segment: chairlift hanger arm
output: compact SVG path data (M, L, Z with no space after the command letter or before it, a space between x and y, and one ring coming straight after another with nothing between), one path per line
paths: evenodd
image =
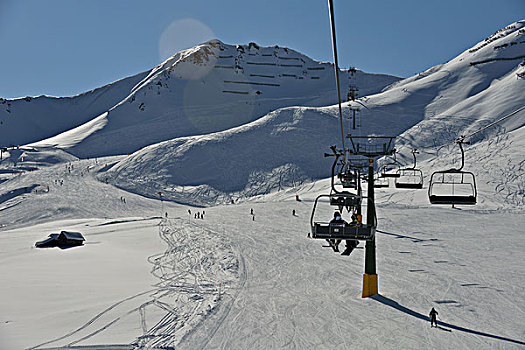
M338 160L340 156L340 154L335 154L335 158L332 166L331 173L331 186L333 192L337 193L339 192L335 189L335 169L337 165Z
M464 141L464 136L459 137L461 138L456 139L455 143L456 142L459 146L461 151L461 167L458 169L456 170L460 171L463 169L464 165L464 150L462 145L465 144L470 144L470 142L468 142Z
M459 145L461 152L461 167L457 170L462 170L464 166L464 150L462 144L463 144L463 140L457 142Z
M337 165L339 158L343 154L340 152L338 152L335 145L334 145L329 148L331 149L333 153L332 154L326 153L324 155L325 157L329 157L331 156L335 157L331 170L331 187L333 192L338 193L339 193L335 188L335 169Z
M416 154L418 154L420 153L416 150L418 149L413 149L411 153L412 153L413 157L413 167L411 168L405 168L408 169L414 169L415 171L417 162L416 158Z

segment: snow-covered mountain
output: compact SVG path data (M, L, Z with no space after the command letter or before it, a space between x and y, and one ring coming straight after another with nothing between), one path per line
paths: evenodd
M0 145L4 147L15 145L21 145L47 138L81 125L91 120L95 116L102 114L129 95L131 89L146 76L147 71L139 74L123 79L79 95L68 97L57 97L47 96L27 97L15 99L6 99L0 98Z
M296 91L282 91L297 106L286 105L238 126L214 132L172 138L149 144L132 154L81 159L66 151L97 153L129 145L119 140L121 126L127 138L142 127L145 142L157 139L140 115L159 119L158 125L168 125L153 102L166 88L156 84L161 65L134 85L108 114L100 104L99 116L50 140L64 148L19 147L1 151L0 172L0 349L11 349L301 349L372 348L383 349L521 349L525 346L524 317L525 287L523 213L525 206L525 121L523 111L470 138L473 144L466 147L466 169L475 172L478 183L478 205L467 207L434 206L428 203L426 178L423 190L376 189L375 198L378 223L375 245L380 294L361 299L364 253L363 242L347 257L322 247L324 242L307 238L314 199L330 190L328 175L331 161L322 157L329 145L340 143L336 105L322 106L322 96L313 106ZM361 133L403 135L397 140L402 162L413 146L421 150L418 166L426 173L458 166L459 151L450 141L462 134L471 133L525 104L523 68L525 20L503 29L449 62L359 99ZM61 230L82 231L86 246L69 249L35 249L33 243ZM200 75L195 53L203 51L207 44L185 52L194 62L184 61L182 52L173 67L191 75L168 79L190 87L198 83L190 78ZM438 327L430 329L427 316L432 306L439 311ZM322 202L315 215L330 219L334 209ZM159 199L168 199L201 205L220 204L201 208ZM142 112L135 103L141 94L148 103ZM249 98L251 89L247 94L225 93L232 97Z
M418 148L426 148L449 142L460 136L469 134L524 105L525 101L524 89L525 57L525 21L519 21L504 28L448 62L431 68L424 72L398 82L382 93L365 97L361 102L368 108L363 108L362 115L368 123L377 123L388 129L394 129L396 135L401 134L406 140L400 140L401 144ZM499 130L511 131L523 126L525 118L521 115L498 125ZM475 142L495 133L495 129L491 129L484 133L479 134L471 141ZM411 127L403 130L407 125Z
M255 44L232 46L214 40L188 50L181 51L154 69L130 90L126 97L106 112L82 125L53 137L32 144L35 148L55 146L80 157L93 157L136 152L113 166L99 177L120 187L148 196L154 196L161 190L167 199L202 205L226 202L233 198L244 198L298 185L304 182L329 176L329 160L321 157L329 146L340 142L336 106L321 107L335 102L333 65L316 62L293 50L277 47L260 47ZM460 153L453 147L443 148L439 155L449 157L449 161L436 162L436 149L493 121L525 104L524 85L525 32L524 21L519 21L499 31L448 62L401 81L389 76L359 73L357 79L362 97L356 102L343 104L345 114L350 115L349 108L359 108L360 134L402 135L397 142L400 161L411 162L410 150L414 148L423 150L420 161L427 159L433 164L426 173L445 164L453 165ZM517 130L525 124L522 113L475 136L471 141L475 142L490 138L499 132ZM348 75L343 74L343 86L348 86ZM511 187L518 188L519 175ZM513 159L519 167L521 159ZM470 161L467 150L467 167Z
M248 197L296 185L304 181L329 176L329 161L321 157L330 144L340 143L336 106L316 108L293 107L276 110L252 123L222 132L176 139L149 146L137 152L113 167L105 176L118 186L150 196L161 189L169 199L197 204L208 204L227 201L232 197ZM439 155L446 158L436 162L437 147L451 143L461 135L466 135L525 105L525 62L525 21L520 21L505 28L446 63L433 67L422 73L396 83L379 93L362 97L357 103L344 103L345 115L350 115L349 106L360 108L361 128L357 130L364 135L402 135L398 141L399 159L409 164L413 161L410 152L415 147L424 151L419 160L433 159L433 167L426 166L426 172L453 166L460 154L459 149L452 147L444 148ZM489 139L502 132L521 129L525 122L525 114L521 113L471 138L473 143ZM478 173L487 172L481 163L471 162L467 149L467 166L475 166ZM523 158L512 158L513 166L520 170ZM522 178L522 174L515 178L511 187L517 189ZM486 181L500 182L494 179Z
M92 116L90 121L76 128L42 141L47 135L43 135L34 146L58 146L79 157L91 157L131 153L151 144L179 137L203 134L224 130L251 122L280 107L295 106L320 106L336 103L333 65L317 62L291 49L280 47L260 47L254 43L247 45L227 45L215 39L196 47L179 52L152 70L145 76L141 74L127 79L134 82L142 78L136 85L126 91L121 83L109 85L107 94L121 99L112 106ZM359 71L356 75L360 82L361 94L375 93L400 79L389 75L363 73ZM348 74L341 73L341 82L344 87L348 86ZM68 105L62 106L57 103L56 108L70 109ZM11 106L11 114L15 113L15 108ZM67 112L74 115L76 111L72 110ZM16 140L14 132L10 139Z

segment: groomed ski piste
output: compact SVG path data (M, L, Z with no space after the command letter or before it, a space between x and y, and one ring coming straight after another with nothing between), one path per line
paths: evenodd
M428 77L411 77L377 94L363 97L362 132L399 135L400 160L410 163L410 150L416 146L421 152L418 166L425 174L423 190L376 189L378 228L376 236L379 295L361 299L364 258L363 241L348 257L335 253L321 241L307 238L314 198L330 191L329 162L321 156L337 139L336 107L286 106L240 126L201 135L189 135L156 143L127 155L93 156L78 158L73 150L90 150L82 141L105 130L88 127L54 138L62 147L50 147L49 141L3 152L0 192L0 344L2 349L176 349L422 349L521 349L525 347L524 207L525 203L524 113L518 114L479 134L466 149L465 169L476 174L479 202L474 206L431 205L428 200L428 183L431 172L459 166L460 154L453 140L461 135L472 133L524 105L521 60L496 60L502 57L519 57L524 21L511 25L446 64L429 70ZM34 243L59 230L80 231L87 240L84 247L36 249ZM428 313L433 306L439 312L437 328L430 328ZM334 210L326 204L315 214L330 219ZM479 89L459 96L476 79ZM395 113L409 117L394 119Z
M431 207L425 197L425 191L382 189L377 192L379 228L377 240L380 295L367 299L360 298L364 255L360 245L349 257L340 256L316 241L307 238L312 201L330 185L326 179L296 189L278 192L243 203L202 208L182 206L141 197L100 182L87 169L92 161L72 161L76 173L70 174L62 164L21 176L20 180L32 182L33 175L50 184L49 192L25 194L17 204L19 216L12 224L26 227L3 230L1 237L2 256L1 273L2 345L7 349L121 344L137 344L159 348L349 348L356 347L417 349L424 345L434 348L520 348L524 347L523 326L523 250L524 246L522 210L502 209ZM63 229L83 232L87 241L85 246L65 250L32 248L32 244L49 233ZM48 211L58 213L60 208L69 208L71 217L93 217L37 223ZM433 305L439 312L440 328L431 330L426 316ZM194 214L203 211L205 219L195 219ZM54 178L63 179L63 185L54 185ZM79 202L73 203L71 190Z

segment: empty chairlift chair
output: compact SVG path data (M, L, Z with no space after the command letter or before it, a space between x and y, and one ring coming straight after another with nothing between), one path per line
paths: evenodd
M395 188L416 189L422 189L423 185L423 175L421 170L412 168L406 168L404 169L399 169L397 172L399 177L395 179Z
M397 172L400 168L400 163L396 160L395 153L392 155L394 155L392 161L389 162L383 165L380 170L380 175L378 176L385 178L397 178L401 175Z
M400 169L396 172L399 176L395 179L395 188L414 189L422 189L423 185L423 174L421 170L416 168L416 158L415 154L418 154L417 150L413 150L412 152L414 159L414 163L413 167L409 168Z
M399 165L396 163L387 163L381 167L380 174L379 176L383 178L396 178L400 176L400 174L396 171L399 170Z
M477 203L477 194L476 183L474 174L470 172L462 171L464 164L464 151L462 145L464 142L462 138L456 141L460 146L462 157L461 167L458 169L452 169L434 172L431 176L428 193L429 200L431 204L446 204L473 205Z
M387 177L381 177L379 174L375 177L374 182L374 187L377 188L388 188L389 186L389 178Z

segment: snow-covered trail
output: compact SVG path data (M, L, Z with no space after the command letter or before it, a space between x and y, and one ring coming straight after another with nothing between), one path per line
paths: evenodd
M6 184L15 188L36 184L50 184L50 192L26 194L4 202L2 221L6 225L0 233L0 274L4 281L0 288L0 307L4 316L0 321L0 337L20 346L13 348L76 346L93 346L97 344L142 344L190 349L344 349L353 347L391 349L420 349L423 343L432 348L478 348L505 349L522 348L525 344L525 326L518 320L525 319L523 253L525 246L520 210L458 209L422 204L426 191L377 190L379 230L377 237L377 260L380 295L367 299L360 298L364 257L363 244L346 258L320 246L325 242L307 239L313 199L327 188L328 181L324 180L296 189L303 201L295 202L295 191L283 191L255 198L245 203L204 208L193 208L165 203L128 193L94 179L96 169L83 173L84 166L93 166L92 160L75 162L71 174L64 164L22 175ZM30 245L58 229L69 229L83 232L88 240L85 247L63 251L30 249ZM426 316L432 306L438 310L442 328L430 329ZM44 214L65 207L60 216L71 220L55 221ZM158 215L165 211L170 214L163 231ZM194 211L206 211L204 219L194 219ZM331 218L331 208L324 207L319 214ZM63 185L55 184L55 180L65 180ZM42 221L46 223L19 227Z
M219 329L209 338L203 328L180 345L184 348L226 349L231 348L324 348L328 349L361 346L368 348L417 349L424 343L436 348L516 348L525 345L525 328L518 321L524 314L522 303L525 297L522 253L525 243L519 223L512 213L489 214L440 208L423 208L412 210L400 205L383 205L380 209L380 223L382 232L378 233L378 271L381 295L370 299L360 299L364 255L362 249L355 250L349 258L334 254L327 248L320 248L323 242L306 239L311 203L287 201L209 208L203 224L228 232L232 239L237 239L245 263L247 279L230 312ZM430 329L426 316L432 305L438 309L443 327L451 332ZM505 223L506 237L496 235L501 231L501 223ZM291 216L292 209L297 209L298 217ZM255 222L249 213L252 207L255 214Z

